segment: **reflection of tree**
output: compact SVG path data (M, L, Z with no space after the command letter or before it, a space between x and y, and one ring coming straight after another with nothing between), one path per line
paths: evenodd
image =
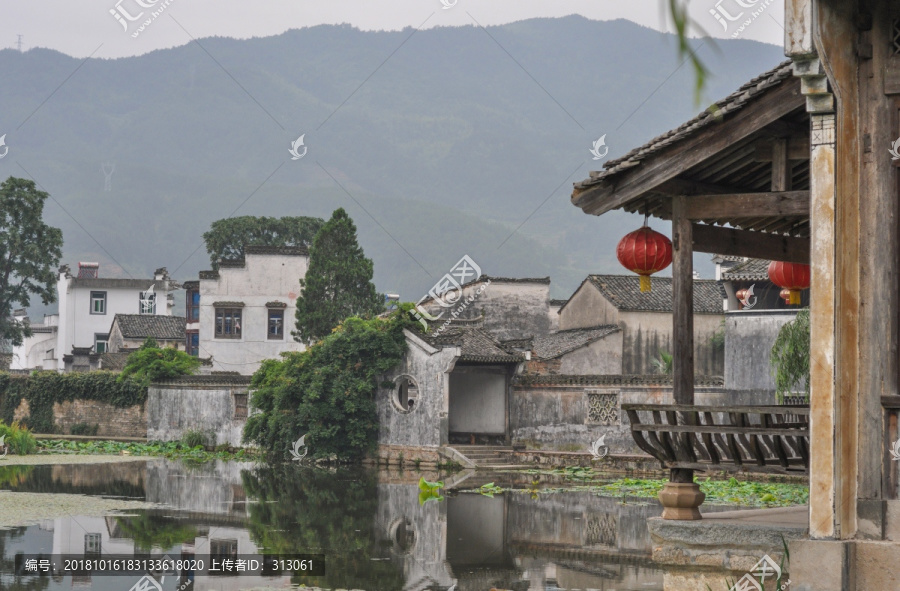
M398 567L385 560L372 560L382 557L373 538L377 508L376 480L372 473L341 471L336 474L312 469L302 469L292 465L279 465L242 473L245 489L256 502L250 504L248 528L255 543L268 554L322 553L326 556L327 572L325 577L295 577L294 582L333 588L362 588L372 590L394 590L403 588L403 575Z
M26 482L33 471L35 467L23 465L13 465L9 466L0 467L0 488L7 489L12 489L21 485Z
M185 524L184 521L161 515L146 512L136 516L130 516L116 517L116 521L121 529L122 533L133 540L136 548L149 550L155 547L166 551L179 543L193 542L197 534L197 529L193 525Z
M39 577L32 574L21 576L15 575L15 555L7 556L7 543L22 538L26 531L26 526L8 529L0 529L0 572L7 582L0 578L0 591L10 590L23 591L43 591L49 586L50 576Z

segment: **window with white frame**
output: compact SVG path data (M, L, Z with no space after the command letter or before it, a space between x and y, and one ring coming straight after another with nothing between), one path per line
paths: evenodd
M108 339L109 335L105 334L95 333L94 350L97 353L103 353L108 351Z
M92 291L90 297L90 314L106 314L107 292Z
M156 293L152 291L147 292L141 292L139 301L140 307L140 314L148 315L152 315L156 313Z

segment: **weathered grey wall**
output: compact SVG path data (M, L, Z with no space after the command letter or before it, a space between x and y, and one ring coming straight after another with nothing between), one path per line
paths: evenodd
M561 356L559 373L569 375L622 374L622 359L623 331L618 331L586 346Z
M772 396L770 402L774 402L775 384L769 360L771 349L782 326L796 317L796 310L746 310L744 311L729 311L726 315L725 352L725 387L730 390L759 392L761 394Z
M515 384L509 402L510 436L513 444L523 444L531 448L554 450L588 452L591 443L601 436L605 436L605 443L613 454L644 454L633 441L627 415L620 410L623 403L657 404L674 404L671 382L660 375L660 383L653 384L654 376L639 377L645 384L629 386L615 385L615 376L598 376L594 383L565 383ZM588 399L591 392L616 395L617 418L610 424L588 423ZM720 385L700 386L695 389L696 404L722 405L759 403L752 397L729 397Z
M149 440L171 441L180 439L186 430L199 430L208 434L210 443L240 445L242 438L242 431L247 419L235 419L234 394L248 394L249 378L244 384L232 383L215 383L214 376L208 376L211 380L202 385L172 382L151 385L148 391L147 404L147 436ZM201 376L191 376L196 380Z
M549 310L549 280L537 280L533 282L519 281L505 281L493 278L480 294L475 294L484 287L485 282L472 283L464 287L459 302L464 302L472 295L475 299L459 314L459 318L474 318L484 316L484 329L500 340L525 338L535 335L549 334L551 324ZM437 326L447 318L455 308L442 308L432 303L425 302L424 306L433 314L444 313Z
M507 372L504 368L457 367L450 375L449 424L449 432L465 433L506 434L506 424Z
M654 374L653 359L658 358L660 349L670 354L673 350L673 323L672 314L667 312L620 312L620 321L624 331L622 374ZM722 349L714 347L711 340L714 334L722 329L723 314L694 314L694 350L696 375L724 375L724 355Z
M673 321L671 312L618 311L590 282L585 282L561 310L559 317L559 330L565 330L611 324L619 325L622 329L621 368L614 373L642 375L654 373L653 359L658 358L660 349L670 354L673 349ZM700 375L722 375L724 371L724 355L722 349L712 345L711 337L720 330L724 312L720 314L694 314L694 338L695 374ZM602 373L595 371L582 373Z
M376 406L379 424L378 443L382 445L414 445L428 447L437 447L446 442L448 437L449 381L447 373L452 369L454 360L460 355L457 347L446 347L441 350L435 349L407 330L408 351L400 365L386 377L386 381L395 382L402 376L409 376L417 383L419 393L417 402L412 412L402 412L394 401L395 393L394 389L379 388L376 398Z
M585 328L609 324L620 324L619 312L612 304L601 295L598 289L588 281L585 281L562 308L559 314L559 330L566 330L578 328Z

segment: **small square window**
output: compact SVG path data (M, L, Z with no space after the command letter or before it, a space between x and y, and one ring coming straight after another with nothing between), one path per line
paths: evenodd
M241 330L242 310L238 308L216 308L215 334L215 338L232 338L237 339L241 337Z
M106 314L106 308L107 292L91 292L90 301L90 314Z
M94 351L97 353L103 353L108 351L108 334L95 334Z
M248 394L245 393L241 394L233 394L234 400L234 410L233 419L246 419L248 416Z
M283 340L284 336L284 310L280 309L270 309L268 312L268 340Z
M199 335L198 331L186 331L186 352L193 356L199 356Z
M99 533L89 533L84 535L84 554L97 555L101 554L102 539L102 535Z

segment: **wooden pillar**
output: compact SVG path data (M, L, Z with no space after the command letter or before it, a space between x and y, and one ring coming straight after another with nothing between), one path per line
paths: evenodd
M694 350L693 301L693 235L691 222L687 215L687 197L677 195L673 200L672 232L673 240L673 345L674 399L676 404L694 405ZM672 470L670 477L671 482L693 483L693 470Z
M788 143L788 138L778 138L774 140L772 150L772 169L771 190L774 192L780 192L792 190L792 167L789 160Z

